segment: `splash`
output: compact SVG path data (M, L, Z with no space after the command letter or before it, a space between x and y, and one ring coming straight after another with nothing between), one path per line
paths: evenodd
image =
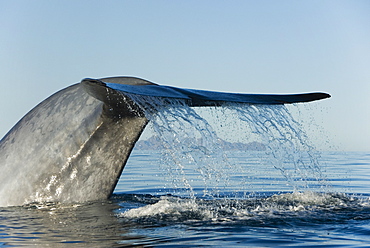
M320 223L335 221L342 221L346 218L352 218L360 215L368 219L369 205L369 201L342 194L329 194L309 192L295 192L256 199L231 200L225 201L222 199L204 200L206 199L190 199L167 196L162 196L153 203L153 199L141 201L142 204L149 203L151 204L136 208L131 208L121 204L121 209L117 210L117 216L128 222L134 222L144 224L166 224L185 223L189 224L196 223L222 223L226 224L235 223L246 224L249 226L254 224L268 226L269 224L282 225L287 222L307 225L307 221L311 222Z

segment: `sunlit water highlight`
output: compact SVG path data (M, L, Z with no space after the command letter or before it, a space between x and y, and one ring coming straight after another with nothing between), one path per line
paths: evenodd
M181 100L155 99L132 96L139 105L148 105L146 114L151 121L151 127L162 147L160 151L134 151L116 188L114 196L108 201L69 205L49 204L32 204L20 207L0 208L0 247L25 246L44 246L63 247L71 244L75 247L147 247L175 246L184 247L199 246L230 247L329 246L366 247L370 242L370 213L368 176L370 172L370 153L330 153L318 154L299 124L291 115L285 106L252 106L226 103L222 108L206 110L189 108ZM263 151L225 151L218 136L220 132L239 142L261 142L267 148ZM235 137L235 131L249 133ZM230 123L230 118L239 123Z

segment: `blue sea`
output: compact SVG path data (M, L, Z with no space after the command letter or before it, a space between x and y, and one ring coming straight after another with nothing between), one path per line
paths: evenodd
M228 160L226 168L209 168L202 170L197 167L185 166L174 172L163 161L163 154L158 151L134 150L111 199L104 201L72 204L66 205L54 203L31 204L23 206L0 208L0 247L247 247L370 247L370 152L324 152L316 154L321 177L313 176L315 168L307 168L307 176L302 176L302 168L292 167L279 167L265 160L266 151L225 151Z

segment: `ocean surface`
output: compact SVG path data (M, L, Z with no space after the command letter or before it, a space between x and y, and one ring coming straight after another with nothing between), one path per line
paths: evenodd
M186 166L174 170L163 162L163 155L157 151L134 150L111 199L104 201L66 205L53 203L28 204L24 206L0 208L0 247L370 247L370 152L324 152L317 155L317 167L309 168L305 171L296 165L279 167L269 159L265 159L266 151L226 152L227 162L218 163L226 166L210 167L199 162L198 167ZM319 175L315 172L319 169Z

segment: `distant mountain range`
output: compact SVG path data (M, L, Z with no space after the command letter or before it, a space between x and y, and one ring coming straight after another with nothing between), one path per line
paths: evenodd
M220 139L219 142L220 146L225 150L230 151L244 151L248 150L253 151L262 151L266 150L266 149L265 145L259 142L251 142L247 143L235 142L230 142ZM162 148L162 144L153 136L146 140L140 140L136 143L135 148L141 150L159 150Z

